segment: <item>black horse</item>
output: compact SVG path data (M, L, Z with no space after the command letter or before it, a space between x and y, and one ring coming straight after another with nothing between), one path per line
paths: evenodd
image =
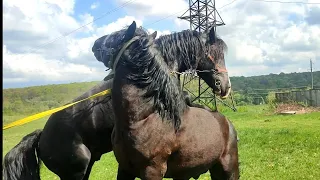
M55 113L50 116L43 130L37 130L24 137L13 149L8 152L4 158L3 172L4 176L4 180L40 180L39 171L40 162L43 161L47 168L59 176L63 180L88 180L93 163L99 160L102 154L112 151L110 135L114 126L114 115L112 107L111 94L87 100ZM108 80L100 83L82 95L71 101L75 102L112 87L112 80Z
M111 64L115 74L112 90L112 100L116 120L112 136L113 151L119 164L117 180L133 180L137 177L146 180L159 180L164 177L178 179L198 178L202 174L209 170L211 175L211 179L234 180L239 179L239 170L237 140L237 133L231 122L220 113L208 111L204 109L187 106L181 89L176 78L170 75L171 70L164 61L162 54L155 45L153 36L135 36L136 23L134 22L127 28L110 36L120 37L120 41L107 43L113 45L108 48L113 48L117 58Z
M20 143L7 153L4 159L4 180L15 179L21 180L24 179L40 179L39 174L39 165L42 160L46 166L63 180L68 179L73 180L88 179L92 167L95 161L99 160L102 154L112 151L111 140L111 133L114 126L114 114L112 107L111 95L107 95L94 99L85 101L51 115L46 124L43 130L38 130L24 137ZM204 53L205 49L211 48L212 55L219 64L224 64L223 54L226 47L222 40L217 39L217 43L211 43L210 39L205 41L205 37L213 37L202 34L200 38L204 40L199 42L200 34L185 31L180 33L182 34L177 33L159 38L159 47L162 47L160 39L163 39L162 44L170 46L171 58L165 61L173 67L172 71L181 71L186 64L191 64L199 70L210 70L206 72L198 72L199 76L207 81L209 86L218 89L215 79L221 75L221 84L228 84L229 80L224 80L225 74L212 71L216 66L205 55L201 61L201 58L192 55L188 56L183 56L180 54L199 54ZM108 59L112 54L112 50L103 47L110 45L103 43L109 36L104 36L96 41L93 47L93 50L98 60L103 62L107 65L105 53ZM74 100L72 102L88 97L91 95L112 87L112 80L102 82ZM189 106L201 106L196 104L192 104L186 93L186 100ZM137 28L136 34L141 35L147 33ZM107 50L101 52L103 56L99 56L101 48ZM193 62L197 62L202 68L197 67ZM189 63L184 58L192 58ZM204 47L205 42L207 42L208 48ZM197 44L197 49L191 48ZM178 64L179 69L173 64ZM174 50L179 52L175 54Z

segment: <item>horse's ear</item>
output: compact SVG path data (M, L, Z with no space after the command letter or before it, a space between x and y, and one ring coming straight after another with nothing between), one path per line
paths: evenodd
M157 35L157 31L153 32L150 36L151 37L154 39L155 39Z
M132 23L128 28L125 34L124 39L126 41L127 41L133 38L135 33L136 27L136 23L134 20Z
M209 34L209 41L210 45L214 44L215 42L215 31L214 26L210 29Z

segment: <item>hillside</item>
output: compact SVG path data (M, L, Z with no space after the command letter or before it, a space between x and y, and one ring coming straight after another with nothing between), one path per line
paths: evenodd
M28 115L39 112L59 106L68 102L93 87L98 82L87 82L83 83L77 83L53 85L39 86L23 88L7 89L3 89L3 115L7 116L16 115ZM286 74L282 73L278 75L274 74L249 77L231 77L232 87L234 91L241 91L241 96L239 93L235 93L235 102L250 103L251 99L245 96L246 92L250 92L253 89L265 89L286 88L302 86L310 86L310 73L306 72L304 73L294 73ZM314 86L320 87L320 71L314 73Z
M232 84L232 88L234 91L245 90L249 91L253 89L268 89L285 88L300 87L307 86L311 87L311 76L310 72L304 72L302 73L291 73L287 74L283 73L277 74L262 75L258 76L246 77L240 76L242 77L231 77L230 79ZM314 82L314 86L320 88L320 71L317 71L313 73Z
M3 115L14 115L18 114L23 115L27 114L28 115L34 113L40 112L45 110L57 107L70 101L87 91L98 83L96 82L86 82L82 83L60 84L54 85L50 85L29 87L23 88L3 89Z

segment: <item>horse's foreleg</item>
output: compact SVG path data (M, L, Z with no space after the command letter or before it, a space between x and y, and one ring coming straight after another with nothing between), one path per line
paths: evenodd
M227 141L228 146L223 156L219 158L221 160L210 169L211 179L218 180L238 180L240 176L239 168L238 155L237 133L231 122L227 120L229 127L229 134L228 143Z
M84 178L83 176L83 180L89 180L89 177L93 166L95 162L95 160L91 159L87 167L87 168Z
M238 180L240 176L239 175L238 159L237 155L233 154L227 154L223 157L221 157L220 162L217 163L211 167L209 171L210 171L211 179L214 180Z
M93 166L89 167L92 160L91 159L91 153L89 149L83 144L79 144L74 146L73 151L69 152L70 153L68 158L60 158L61 160L58 165L59 169L59 172L56 172L57 176L58 174L60 178L62 180L84 180L87 170Z
M143 170L141 173L141 179L144 180L159 180L163 179L165 172L166 174L167 167L166 163L161 164L163 165L159 165L149 166L144 169Z
M118 167L117 180L134 180L135 178L135 176L125 170L120 167Z
M229 179L232 180L238 180L240 177L239 167L238 150L238 138L237 133L232 123L228 120L227 121L229 125L229 146L228 153L229 157L225 159L222 162L224 165L225 170L228 172Z

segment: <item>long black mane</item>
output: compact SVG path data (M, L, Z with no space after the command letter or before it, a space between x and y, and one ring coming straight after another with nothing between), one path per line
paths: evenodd
M224 61L224 52L227 48L226 43L222 39L215 35L215 43L207 43L212 40L212 35L208 35L211 33L200 33L196 31L188 30L183 31L161 36L155 40L155 44L157 44L157 47L162 54L164 60L170 68L171 70L175 70L181 72L191 69L196 69L200 61L206 59L206 52L214 56L214 59ZM104 41L108 35L106 35L96 40L95 44L92 49L98 49L101 45L108 48ZM145 36L149 35L148 31L142 27L138 27L140 28L136 28L135 34L138 36ZM106 67L110 68L108 62L109 64L109 59L97 58L98 61L103 61ZM113 35L114 33L119 34L123 34L126 27L121 30L110 34L109 37ZM119 38L119 36L112 36L116 38ZM220 64L225 62L216 62ZM96 42L101 42L99 43L96 46ZM115 38L114 41L118 41Z
M178 67L182 67L182 71L190 69L195 69L200 58L204 57L206 48L204 43L200 39L200 33L195 31L187 30L183 30L185 31L173 33L168 35L161 36L155 41L165 60L170 67L174 67L173 60L177 61Z
M122 56L124 60L120 60L119 63L126 66L131 72L126 76L128 80L137 87L146 90L143 96L151 101L153 100L154 108L160 115L163 119L167 119L169 121L173 121L174 127L176 130L179 129L181 122L181 115L187 107L183 97L182 89L178 86L177 79L173 76L170 75L170 71L167 65L164 61L160 52L156 48L156 46L153 41L149 39L151 37L141 37L132 44L126 53Z
M216 59L222 59L223 54L227 47L226 43L220 38L216 35L216 40L214 44L210 46L206 42L205 37L202 37L202 34L196 31L184 30L184 31L172 33L172 34L160 36L155 42L158 46L158 48L161 52L167 64L173 69L175 61L177 61L177 65L181 68L180 71L183 71L191 69L196 69L197 65L201 59L205 59L206 52L214 53Z

